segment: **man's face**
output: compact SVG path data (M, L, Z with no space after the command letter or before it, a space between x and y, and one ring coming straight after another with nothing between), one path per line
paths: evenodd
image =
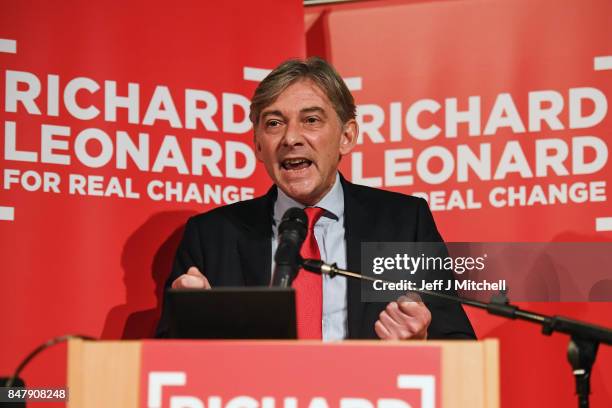
M355 145L357 136L357 125L354 119L343 125L324 92L310 80L303 79L286 88L273 103L262 110L255 134L256 157L265 164L268 173L278 187L282 189L288 196L305 205L315 205L333 186L340 157L349 153Z

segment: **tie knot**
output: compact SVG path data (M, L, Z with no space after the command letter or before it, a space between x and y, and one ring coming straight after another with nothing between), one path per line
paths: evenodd
M318 207L305 207L304 210L307 216L308 220L308 229L311 230L313 229L316 223L324 213L326 211L322 208Z

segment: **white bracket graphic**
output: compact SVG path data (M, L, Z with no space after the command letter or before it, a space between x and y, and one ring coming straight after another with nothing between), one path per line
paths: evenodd
M186 372L171 372L153 371L149 373L149 378L147 402L148 408L161 408L162 404L162 390L164 386L184 386L186 383Z
M0 221L14 221L14 207L0 206Z
M435 408L435 377L432 375L399 375L397 379L397 387L400 389L415 389L421 391L421 408Z
M597 232L601 232L612 231L612 217L600 217L595 219L596 223L595 228Z
M0 39L0 53L10 53L15 54L17 50L17 44L16 40L6 39ZM0 221L14 221L14 207L0 206Z
M17 44L16 40L6 39L0 39L0 52L5 53L10 53L15 54L17 51Z
M597 56L599 57L594 57L594 69L595 71L608 70L612 70L612 56Z
M598 56L594 58L594 71L612 70L612 56ZM600 217L595 219L595 230L598 232L603 232L612 231L612 217Z

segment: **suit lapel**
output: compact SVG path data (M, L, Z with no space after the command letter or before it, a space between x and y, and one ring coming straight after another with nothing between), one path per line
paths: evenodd
M347 249L347 269L351 271L357 272L361 271L361 243L368 240L367 226L364 220L367 220L367 212L361 203L354 197L353 192L354 187L341 176L341 180L344 192L345 208L345 215L344 224ZM348 328L349 338L355 338L358 334L361 327L365 305L361 300L361 282L356 279L347 279Z
M272 212L274 203L276 199L276 188L274 185L267 193L258 200L254 200L251 206L244 208L240 215L240 227L244 233L240 233L238 237L238 251L240 259L240 263L245 285L250 286L268 286L270 282L271 272L271 263L272 257L271 253L272 225Z

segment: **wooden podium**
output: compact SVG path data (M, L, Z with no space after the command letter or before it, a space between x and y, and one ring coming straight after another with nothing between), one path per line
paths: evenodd
M201 396L202 405L184 405L210 408L206 398L212 395L252 395L253 401L268 395L281 398L308 393L314 396L326 395L326 389L332 390L329 395L340 392L348 398L344 400L328 399L329 408L338 406L381 407L402 406L403 395L410 397L412 391L402 391L399 377L413 379L431 378L436 385L435 393L426 397L424 390L419 404L405 402L403 407L484 408L499 408L499 349L497 340L471 341L408 341L404 342L354 341L327 343L308 341L184 341L176 340L104 341L71 340L69 344L68 365L69 408L131 408L144 407L161 408L170 407L169 403L154 399L155 391L146 382L156 373L169 373L177 378L184 377L183 388L173 384L162 391L187 392L192 397L175 397L193 401ZM296 408L310 408L308 397L301 397ZM282 399L273 408L283 408ZM381 382L380 392L373 389ZM358 400L361 404L349 405ZM390 396L397 399L382 399Z

